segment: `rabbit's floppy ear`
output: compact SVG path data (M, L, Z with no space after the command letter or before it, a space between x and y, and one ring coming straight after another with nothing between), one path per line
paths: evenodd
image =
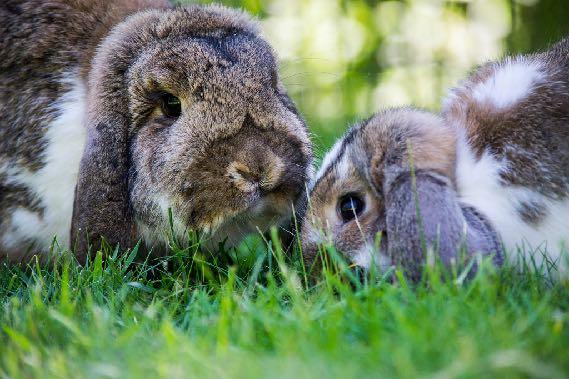
M131 56L138 46L134 42L129 46L119 38L129 31L119 29L101 45L94 59L88 82L89 86L87 102L87 142L81 161L75 195L71 231L71 247L75 248L76 256L85 258L90 246L95 253L103 236L110 245L120 244L123 249L131 246L135 237L135 229L129 203L128 185L129 155L129 129L131 118L129 110L128 87L125 80L125 75L130 65ZM144 22L142 16L138 22Z
M135 58L144 46L157 38L151 33L139 34L138 31L158 23L161 13L157 11L145 11L129 17L129 21L118 24L98 47L91 61L88 82L87 113L86 127L87 131L87 142L81 161L75 195L71 231L71 245L79 259L85 258L90 248L93 253L97 250L103 237L112 246L119 244L123 249L132 246L136 236L136 229L131 211L128 180L130 165L130 155L129 148L132 116L129 107L128 72Z
M129 164L128 153L128 124L125 116L112 111L107 106L103 109L92 109L87 123L88 133L87 144L81 162L78 181L75 194L71 233L71 240L75 245L77 256L84 258L90 246L96 250L103 236L111 244L119 243L124 249L132 244L134 235L134 227L129 207L129 201L127 177Z
M448 178L430 170L403 171L388 185L389 189L385 197L386 221L388 241L388 253L393 263L401 266L412 279L419 280L428 249L432 248L444 265L448 266L454 262L460 263L461 259L468 259L474 254L488 255L493 254L495 263L500 265L502 258L502 249L496 232L485 218L473 209L460 204ZM466 256L460 256L460 252L466 252Z

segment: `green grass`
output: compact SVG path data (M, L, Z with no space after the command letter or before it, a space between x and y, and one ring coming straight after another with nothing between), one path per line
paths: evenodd
M100 255L83 268L66 255L51 265L19 267L2 264L0 271L0 378L58 378L108 377L123 378L268 378L363 378L367 377L498 378L532 377L545 378L567 378L569 371L569 286L567 282L553 282L530 273L520 274L509 268L496 271L486 264L469 283L451 279L441 282L439 275L427 273L423 283L413 286L401 277L393 283L382 278L357 281L349 273L328 272L316 282L307 280L297 258L285 259L278 245L252 238L239 249L203 260L195 244L184 248L175 243L168 262L146 263L133 253L108 252L104 262Z

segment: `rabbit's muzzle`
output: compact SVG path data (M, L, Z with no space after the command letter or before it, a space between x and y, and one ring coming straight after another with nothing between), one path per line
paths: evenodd
M235 185L239 189L245 193L258 191L262 193L267 193L278 187L283 173L286 168L281 158L277 156L269 150L264 152L268 159L261 159L247 163L237 160L231 162L227 168L227 176ZM265 163L261 162L268 161Z
M254 124L250 117L246 117L245 123L239 132L232 136L216 142L208 150L207 155L195 161L190 168L193 185L192 190L186 194L186 201L191 207L189 223L202 230L208 230L213 233L217 230L237 228L243 233L259 229L264 230L269 226L278 223L290 215L294 204L300 197L307 174L309 159L303 155L299 143L286 136L283 132L260 127ZM228 230L230 235L234 230Z

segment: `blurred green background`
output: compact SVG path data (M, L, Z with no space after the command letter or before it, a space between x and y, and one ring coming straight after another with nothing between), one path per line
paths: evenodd
M367 117L382 107L409 104L437 110L447 88L454 85L476 65L504 55L531 51L544 48L569 33L569 0L418 0L396 1L362 0L226 0L217 2L247 10L260 20L265 36L274 47L280 59L281 75L288 89L310 126L318 157L352 123ZM197 1L208 4L213 1Z

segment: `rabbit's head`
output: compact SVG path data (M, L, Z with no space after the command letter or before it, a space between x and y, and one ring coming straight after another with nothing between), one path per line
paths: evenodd
M167 232L171 208L175 228L201 231L214 241L226 239L236 243L244 234L281 222L290 216L293 204L300 199L311 162L311 146L305 125L279 80L276 61L270 46L260 37L255 25L242 13L218 6L192 7L146 11L133 15L114 28L98 49L90 69L88 103L88 141L81 165L75 202L72 238L79 237L80 249L86 250L85 242L94 242L102 236L127 246L141 236L152 240Z
M408 205L396 201L388 202L387 198L394 183L413 166L416 171L427 170L452 180L455 160L455 134L445 125L440 117L423 111L410 108L397 108L383 111L366 121L351 128L326 156L320 169L310 189L307 212L303 221L302 232L303 255L308 267L320 264L319 253L326 253L320 249L326 245L333 245L344 257L348 263L368 269L373 265L383 267L390 266L394 263L388 253L390 241L387 222L388 215L400 213L396 208ZM423 177L417 175L417 181L421 181Z

